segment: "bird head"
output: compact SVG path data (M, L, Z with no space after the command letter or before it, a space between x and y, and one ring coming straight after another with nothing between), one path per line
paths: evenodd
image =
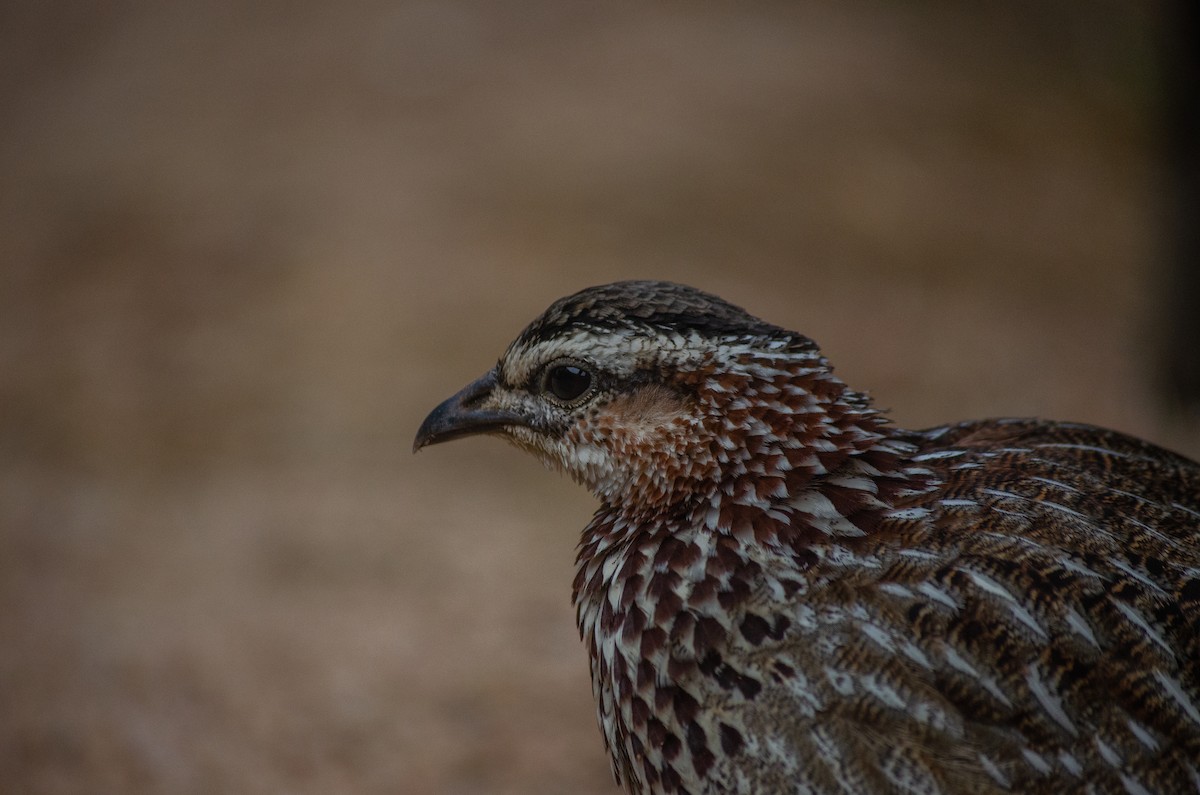
M587 289L555 302L510 344L494 368L433 409L418 431L413 449L473 434L496 434L531 452L549 466L567 472L609 505L634 500L640 505L661 505L721 488L749 472L759 476L757 489L782 493L797 479L826 470L852 426L864 432L874 414L863 397L849 391L833 375L814 343L802 335L768 323L715 296L689 287L665 282L627 281ZM863 422L843 422L850 414Z

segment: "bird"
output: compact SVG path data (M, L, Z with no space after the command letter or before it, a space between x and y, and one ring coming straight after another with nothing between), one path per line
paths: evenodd
M659 281L623 281L582 290L557 301L520 333L489 371L432 410L417 432L413 450L478 433L502 437L589 488L600 505L580 537L572 590L578 628L588 655L599 723L617 784L631 795L723 793L1114 793L1140 795L1200 792L1200 463L1111 429L1036 419L988 419L907 431L837 377L814 341L695 288Z

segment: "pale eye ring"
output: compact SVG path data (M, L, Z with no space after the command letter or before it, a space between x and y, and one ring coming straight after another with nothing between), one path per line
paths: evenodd
M576 363L564 363L553 364L545 371L542 381L542 390L556 399L564 403L569 403L579 400L591 390L594 380L593 376L588 370Z

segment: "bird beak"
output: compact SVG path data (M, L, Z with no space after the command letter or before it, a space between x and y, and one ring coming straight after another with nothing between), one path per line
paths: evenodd
M486 408L481 405L491 396L498 382L496 371L493 369L434 408L421 425L414 440L413 453L429 445L448 441L465 436L497 431L506 426L527 424L526 420L516 412Z

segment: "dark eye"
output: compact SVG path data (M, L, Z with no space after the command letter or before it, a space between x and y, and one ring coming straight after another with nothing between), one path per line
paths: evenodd
M544 381L543 389L562 402L570 402L579 398L588 391L592 383L592 376L587 370L574 365L563 364L554 366L547 371Z

